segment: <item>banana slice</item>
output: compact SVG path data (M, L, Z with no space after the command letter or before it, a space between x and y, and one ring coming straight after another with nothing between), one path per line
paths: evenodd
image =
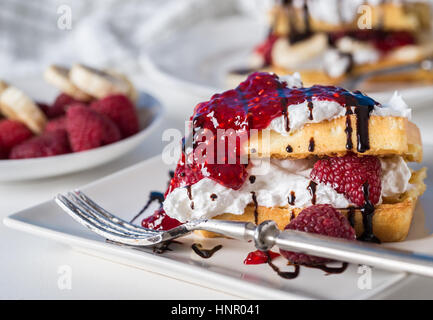
M86 93L81 90L70 81L69 76L69 69L61 66L51 65L45 70L44 75L45 80L63 92L69 95L78 100L84 101L88 101L92 99L92 97Z
M0 110L4 116L10 119L19 121L23 123L31 130L35 133L38 134L42 133L46 123L47 119L43 113L32 100L24 93L20 90L14 87L9 86L1 93L0 98Z
M100 99L112 94L118 93L126 95L134 101L137 95L137 94L132 84L127 77L122 74L116 73L112 71L104 71L85 66L76 63L70 70L69 77L73 84L90 95Z
M322 33L317 33L309 38L292 44L285 38L281 38L276 41L272 50L272 60L276 66L288 69L297 69L299 65L316 57L325 52L328 46L328 40L326 35Z

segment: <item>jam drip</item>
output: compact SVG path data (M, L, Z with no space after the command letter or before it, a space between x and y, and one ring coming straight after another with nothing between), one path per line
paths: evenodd
M290 88L274 74L262 73L256 73L252 74L234 90L229 90L221 94L215 94L209 101L200 103L195 108L192 118L192 131L194 135L192 145L195 152L183 153L176 169L174 177L171 182L166 194L179 187L183 187L194 184L206 176L224 186L238 191L248 177L247 170L249 159L241 154L241 141L248 139L251 129L261 130L267 128L273 119L286 115L290 112L290 105L296 105L309 101L335 101L344 107L353 107L357 110L358 148L362 152L369 148L368 137L368 121L369 115L374 106L380 104L358 91L350 92L340 87L317 85L305 88ZM236 137L221 139L217 139L217 133L220 129L232 132ZM224 142L222 156L216 152L217 146L221 147L221 142ZM206 135L198 135L201 131L213 133L209 139ZM235 161L231 162L227 161L231 153ZM288 121L286 121L286 129L290 129ZM288 146L287 151L293 150Z
M211 249L204 249L202 245L198 243L193 243L191 247L196 254L205 259L207 259L213 256L213 254L219 250L223 247L222 245L218 245L214 247Z
M141 210L137 213L137 215L132 218L130 222L132 223L141 215L147 210L151 203L155 202L153 201L158 201L161 207L164 200L164 196L161 192L155 191L151 191L149 195L149 199L148 200Z

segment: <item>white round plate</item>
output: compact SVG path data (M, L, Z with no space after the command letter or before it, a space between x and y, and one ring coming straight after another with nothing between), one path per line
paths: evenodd
M247 66L249 57L254 47L266 37L268 26L262 24L254 19L240 15L227 17L217 17L200 21L193 25L179 25L177 29L173 27L167 32L169 36L156 41L141 54L140 61L142 66L154 80L172 84L178 88L184 88L204 97L209 97L213 94L227 89L225 78L229 71ZM420 107L428 105L428 102L433 100L433 86L411 87L406 86L397 88L411 107ZM366 92L380 102L387 102L396 89L392 88L384 91Z
M121 156L137 147L157 125L161 119L163 112L163 108L159 101L152 96L141 91L137 103L137 109L139 120L140 128L139 132L127 138L111 144L90 150L86 151L56 156L39 158L12 160L0 160L0 181L15 181L49 177L66 174L92 168L109 162Z

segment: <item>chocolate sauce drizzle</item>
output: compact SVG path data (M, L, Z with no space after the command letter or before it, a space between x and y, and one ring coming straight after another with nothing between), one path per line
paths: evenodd
M254 191L251 192L252 196L252 199L255 207L254 210L254 219L256 226L258 223L258 205L256 195Z
M201 257L205 259L207 259L213 256L213 254L219 250L223 247L222 245L218 245L214 247L211 249L204 249L202 245L202 244L197 243L193 243L191 247L196 254Z
M249 178L250 183L253 184L255 182L256 178L257 177L253 175L252 174Z
M355 108L357 132L357 148L358 152L363 153L370 149L369 138L369 132L368 127L370 114L375 107L371 105L369 106L356 106Z
M219 197L214 193L210 195L211 200L214 201Z
M292 206L294 206L296 198L295 192L293 191L291 191L289 196L288 199L288 203Z
M159 202L160 206L161 207L164 200L164 194L160 192L156 191L151 191L149 195L149 199L148 200L141 210L130 220L130 223L132 223L142 214L147 210L151 203L155 201L156 200Z
M312 197L311 201L314 206L316 203L316 191L317 183L311 180L307 188L310 193L310 194Z
M194 202L192 198L192 194L191 185L187 185L189 186L186 186L186 190L187 190L188 197L190 200L190 206L193 211L194 209Z
M313 105L312 101L308 101L309 116L308 118L309 120L313 120L314 119L313 114Z
M363 190L365 202L363 207L361 209L364 231L362 235L358 239L358 240L367 242L380 243L380 241L373 233L373 218L375 209L373 204L369 201L369 185L366 181L363 185Z
M285 129L288 133L290 130L290 124L288 108L288 102L287 98L282 98L281 101L282 110L282 114L284 118L285 122Z
M310 152L314 152L315 146L315 142L313 137L311 137L309 142L308 151Z
M289 20L290 32L288 36L288 41L292 44L306 39L310 37L312 33L309 20L309 11L307 3L305 2L302 8L303 12L303 23L304 27L303 30L299 30L297 26L297 14L291 0L287 0L283 1L284 6L288 6Z
M355 226L355 219L354 221L355 213L355 207L351 206L350 206L346 209L348 209L348 213L347 218L352 228Z
M350 115L346 114L346 125L345 129L346 137L346 148L347 150L351 150L353 149L352 134L353 130L351 124L351 120Z
M290 221L292 221L295 217L294 211L292 209L290 217Z

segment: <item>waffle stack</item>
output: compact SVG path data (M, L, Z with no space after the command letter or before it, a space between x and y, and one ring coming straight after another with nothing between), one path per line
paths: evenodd
M355 229L359 238L388 242L404 240L408 234L417 200L426 189L423 181L426 176L426 170L411 171L407 162L422 162L422 144L419 129L410 120L410 110L397 93L388 103L382 105L358 91L351 92L338 87L317 85L304 88L297 77L281 77L267 73L254 73L234 89L215 95L211 99L196 106L192 120L194 133L201 129L208 131L233 129L242 136L245 132L249 132L247 141L240 144L241 154L248 155L248 164L227 164L223 162L211 165L204 163L186 165L188 155L183 154L167 192L163 207L168 215L183 222L194 219L207 218L253 222L257 224L270 219L275 221L281 230L305 208L317 204L330 204L347 217ZM338 163L342 165L324 173L333 178L322 178L318 173L328 163ZM210 140L199 139L194 141L194 148L199 149L210 144ZM200 231L201 236L210 237L215 234ZM207 162L211 154L208 149ZM348 189L341 188L347 184Z

